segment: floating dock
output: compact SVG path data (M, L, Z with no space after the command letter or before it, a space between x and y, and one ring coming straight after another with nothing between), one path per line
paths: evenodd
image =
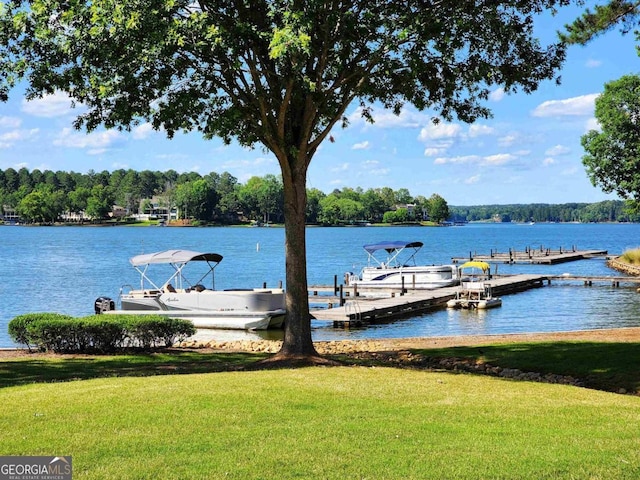
M377 297L361 295L365 292L357 296L347 295L343 305L331 308L319 308L311 309L311 313L316 320L333 322L334 327L358 327L392 320L397 318L409 316L445 306L447 301L455 297L458 286L427 290L412 290L402 295L399 291L390 293L380 289L376 290ZM486 282L491 285L492 291L496 296L508 294L535 288L541 287L548 281L546 276L538 275L513 275L494 278ZM322 296L318 295L310 297L310 303L320 303ZM315 293L321 287L316 287ZM372 290L366 292L371 295Z
M606 256L608 252L605 250L578 250L575 246L568 249L560 248L555 250L541 246L537 248L528 247L521 251L511 249L507 252L492 251L488 254L479 254L476 252L470 252L468 257L456 257L452 258L452 263L463 263L469 261L478 261L513 264L546 264L550 265L579 260L590 258Z

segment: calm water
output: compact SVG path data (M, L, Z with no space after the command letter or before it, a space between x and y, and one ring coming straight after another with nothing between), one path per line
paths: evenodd
M0 227L0 243L3 248L0 270L0 347L13 346L7 334L7 325L11 318L22 313L43 311L64 313L78 316L92 314L94 300L100 296L116 297L121 285L138 283L139 277L127 260L134 255L173 248L220 252L225 258L216 270L216 288L244 288L266 284L273 286L284 280L284 230L278 228L51 227L8 227ZM307 239L309 284L332 284L334 274L341 280L345 271L357 272L367 260L361 245L386 240L421 240L425 245L418 257L421 264L450 263L451 257L466 256L471 251L487 254L491 249L502 251L530 247L605 249L614 254L640 246L640 225L569 224L503 225L498 223L445 228L407 227L364 228L308 228ZM436 311L417 317L359 330L337 330L314 322L314 340L359 338L429 336L577 330L615 327L640 326L640 296L632 286L614 289L607 284L588 287L555 282L552 286L504 297L502 308L486 311ZM523 273L605 275L618 275L605 266L605 259L593 259L552 266L498 265L498 273ZM272 337L279 333L217 332L205 334L216 339Z

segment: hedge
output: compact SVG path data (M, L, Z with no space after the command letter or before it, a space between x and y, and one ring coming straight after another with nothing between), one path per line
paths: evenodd
M78 318L52 313L34 313L17 316L10 321L8 331L12 339L17 343L26 345L29 349L33 346L42 351L51 351L61 353L107 353L126 348L137 348L148 349L160 347L169 347L178 341L182 341L195 333L196 329L190 321L177 319L156 315L95 315Z

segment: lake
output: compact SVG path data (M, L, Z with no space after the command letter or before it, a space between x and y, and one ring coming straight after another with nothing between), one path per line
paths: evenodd
M175 248L215 252L225 257L216 270L216 289L245 288L262 285L275 286L284 281L284 230L280 228L213 227L209 228L137 227L38 227L0 226L0 241L3 248L0 272L0 347L14 346L7 334L7 324L16 315L31 312L56 312L79 316L92 314L94 300L102 295L116 299L121 285L139 283L139 276L127 260L134 255ZM306 230L309 284L332 284L335 274L341 282L345 271L358 272L367 261L362 245L388 240L422 241L425 245L417 257L419 264L450 263L452 257L466 256L471 252L523 250L527 247L605 249L612 255L640 246L640 224L471 224L460 227L355 227L349 228L311 227ZM632 285L615 288L606 283L588 287L575 283L554 282L551 286L503 297L503 307L487 311L450 311L443 309L377 326L354 330L334 329L320 322L312 322L314 340L325 340L560 331L640 326L640 295ZM551 266L498 264L498 274L519 273L598 275L619 275L606 266L603 257ZM282 332L252 332L208 331L202 337L221 339L278 338Z

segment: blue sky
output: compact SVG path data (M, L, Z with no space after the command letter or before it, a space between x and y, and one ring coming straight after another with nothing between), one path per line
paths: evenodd
M325 142L312 161L307 185L328 193L337 188L407 188L413 196L439 194L451 205L475 205L484 204L592 202L616 198L591 185L581 162L583 152L579 138L590 129L598 128L594 116L594 101L605 83L626 74L639 72L634 35L622 36L614 30L585 47L571 46L561 73L562 83L558 86L552 81L543 82L533 94L506 95L499 89L494 90L487 104L493 112L493 118L468 125L459 122L432 124L433 112L406 107L399 116L374 108L375 125L371 125L360 119L355 105L347 110L352 123L347 129L334 128L334 143ZM261 149L245 149L236 145L226 146L218 139L206 141L196 134L178 135L170 141L144 124L130 133L101 130L88 134L76 131L71 126L74 115L67 98L60 94L32 102L25 102L17 89L7 104L0 104L0 169L19 168L84 172L121 169L195 171L201 174L227 171L244 183L253 175L279 174L279 167L273 156ZM581 10L573 9L553 18L546 16L536 24L541 38L548 39Z

